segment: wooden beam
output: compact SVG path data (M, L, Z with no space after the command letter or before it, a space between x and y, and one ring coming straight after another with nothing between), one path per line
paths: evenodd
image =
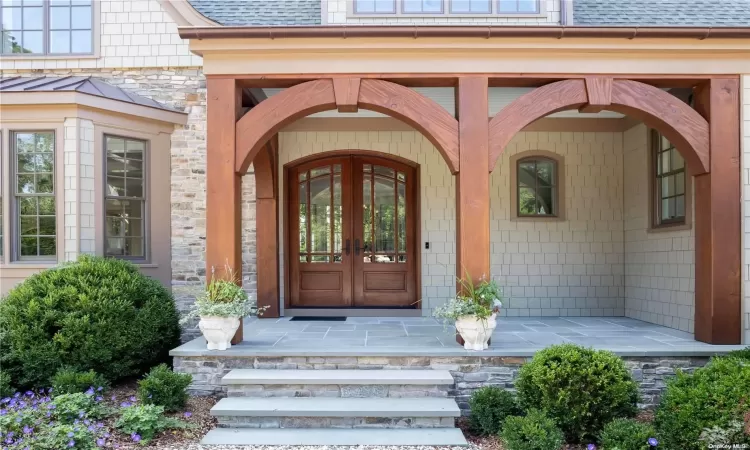
M613 79L605 77L587 77L585 80L585 85L587 93L588 103L579 109L580 112L585 113L598 113L610 106L612 102L612 85Z
M253 161L254 173L256 185L256 256L257 278L257 301L259 307L266 307L262 317L267 318L276 318L280 317L279 298L279 273L278 178L278 134L269 141L265 149L261 150Z
M332 79L336 103L338 112L345 113L353 113L358 111L358 101L361 78L335 78Z
M457 256L456 268L458 277L464 277L468 274L475 282L484 277L490 278L490 239L489 138L487 114L488 108L488 79L483 77L460 78L456 96L457 115L459 120L459 151L460 167L456 181L456 190L457 238L456 242Z
M696 88L696 108L710 123L710 172L695 177L695 249L696 272L695 291L695 335L697 340L713 344L740 344L742 327L741 314L741 211L740 124L739 79L712 79Z
M242 92L233 79L208 79L207 84L207 144L206 195L206 275L209 280L213 276L228 278L225 267L242 272L241 243L241 178L235 171L235 124L242 112ZM242 322L232 341L233 345L242 341ZM242 284L241 276L233 281Z

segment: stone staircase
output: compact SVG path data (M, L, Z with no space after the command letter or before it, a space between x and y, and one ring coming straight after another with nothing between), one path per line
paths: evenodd
M227 398L222 399L212 409L210 413L218 419L219 428L212 430L203 438L202 445L397 445L462 446L468 445L461 431L455 427L455 418L461 415L455 400L448 398L448 391L455 384L451 373L443 370L282 370L234 369L222 378L222 384L227 385Z

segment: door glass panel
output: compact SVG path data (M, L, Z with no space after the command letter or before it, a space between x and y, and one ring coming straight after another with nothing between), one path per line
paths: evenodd
M315 178L319 176L326 175L330 173L330 167L327 166L325 167L313 169L310 172L310 176L311 178Z
M406 187L404 183L399 182L398 185L398 251L401 253L406 252ZM403 262L402 261L399 257L399 262Z
M331 199L331 177L315 178L311 170L310 193L310 228L311 250L313 252L327 253L331 252L331 214L332 210ZM313 262L317 261L313 257Z
M338 174L333 177L333 221L334 248L334 262L342 262L342 237L343 233L342 220L343 209L342 208L342 196L341 175ZM340 173L340 165L336 165L335 167ZM335 169L334 172L338 172Z
M305 258L308 251L307 244L307 183L300 183L299 188L299 250L301 254L301 258Z
M395 180L385 178L375 175L374 208L374 234L375 252L395 252Z
M370 257L368 254L372 248L371 244L372 240L372 218L371 197L372 193L371 186L371 180L368 175L363 181L363 240L362 247L365 254L364 257L364 262L370 262ZM366 169L369 166L365 166Z
M375 168L375 172L376 176L380 175L385 176L390 178L394 178L395 176L395 171L392 169L387 167L379 166L374 166Z

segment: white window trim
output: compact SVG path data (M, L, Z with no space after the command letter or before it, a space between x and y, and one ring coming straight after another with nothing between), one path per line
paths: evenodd
M539 12L531 13L507 13L498 11L498 0L490 0L491 6L491 13L454 13L450 12L450 4L452 0L443 0L443 8L442 12L436 13L407 13L403 12L403 0L393 0L395 4L395 13L364 13L356 12L354 6L355 0L347 0L347 18L434 18L537 18L547 18L547 0L538 0L539 4Z
M0 57L4 60L54 60L85 59L98 59L101 55L100 51L101 39L101 31L100 20L101 16L100 7L101 0L92 0L92 53L87 53L51 54L47 53L41 54L34 54L12 53L4 54L0 53ZM49 32L49 26L47 23L44 32L45 38ZM45 11L49 6L45 5ZM47 21L45 12L45 22ZM45 49L47 44L45 41ZM43 1L48 2L48 0Z

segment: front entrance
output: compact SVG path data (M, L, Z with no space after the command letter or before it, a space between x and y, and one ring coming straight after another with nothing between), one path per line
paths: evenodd
M417 243L416 192L416 170L408 165L381 157L348 155L331 157L301 164L288 170L289 226L288 244L290 268L289 273L290 307L325 307L336 308L359 307L417 308L416 260Z

